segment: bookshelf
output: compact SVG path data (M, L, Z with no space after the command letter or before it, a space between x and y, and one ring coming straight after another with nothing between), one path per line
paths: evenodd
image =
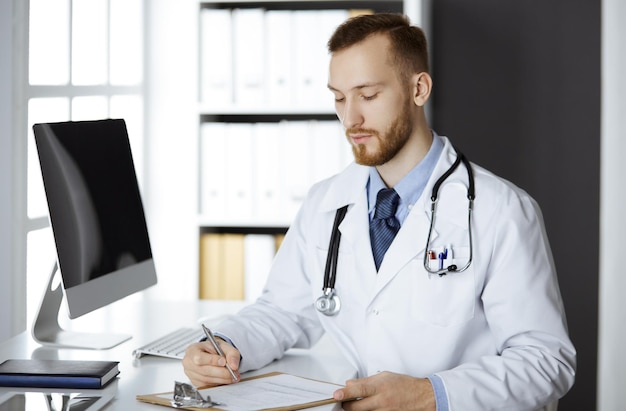
M373 12L405 12L414 24L423 25L426 4L423 0L337 1L200 1L198 8L199 29L198 158L199 298L253 300L259 294L276 249L300 206L311 184L339 172L352 161L352 155L334 111L332 95L326 89L328 58L325 44L336 26L352 15Z

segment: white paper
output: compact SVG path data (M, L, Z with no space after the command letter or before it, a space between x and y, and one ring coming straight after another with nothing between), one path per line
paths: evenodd
M250 411L292 406L331 399L334 391L342 387L335 384L317 381L287 374L280 374L273 376L254 379L237 383L205 389L199 391L206 400L210 395L211 401L225 405L217 405L214 407L228 411ZM163 398L171 399L171 395L167 396L163 395Z

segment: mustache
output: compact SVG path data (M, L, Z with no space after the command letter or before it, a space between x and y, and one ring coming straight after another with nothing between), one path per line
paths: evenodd
M345 131L345 135L348 137L355 134L371 134L376 136L380 136L379 135L378 131L374 129L362 128L347 128Z

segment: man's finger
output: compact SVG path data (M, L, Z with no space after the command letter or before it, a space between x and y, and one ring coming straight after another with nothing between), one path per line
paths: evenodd
M368 397L370 395L372 395L371 390L369 384L367 384L366 379L360 379L356 380L350 380L346 382L346 387L336 390L333 395L333 398L339 401L344 401L351 400Z

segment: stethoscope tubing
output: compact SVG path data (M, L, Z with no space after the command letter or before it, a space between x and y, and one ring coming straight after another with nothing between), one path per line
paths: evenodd
M455 162L451 166L435 183L433 186L431 197L431 212L430 225L426 243L423 264L426 271L430 274L442 276L448 273L459 273L467 270L471 264L473 259L472 217L473 207L473 202L475 198L475 192L474 177L470 162L467 159L456 147L453 147L457 155ZM431 269L429 263L429 247L432 234L435 223L436 215L436 208L438 200L439 189L442 184L455 170L462 162L466 168L468 176L468 188L467 192L468 204L468 227L469 249L469 255L467 263L459 269L456 265L452 264L446 267L436 270Z
M325 269L324 292L327 296L329 291L334 289L336 277L339 245L340 243L341 233L338 227L344 218L348 208L348 204L337 210L333 225L329 247L329 255L327 259Z

